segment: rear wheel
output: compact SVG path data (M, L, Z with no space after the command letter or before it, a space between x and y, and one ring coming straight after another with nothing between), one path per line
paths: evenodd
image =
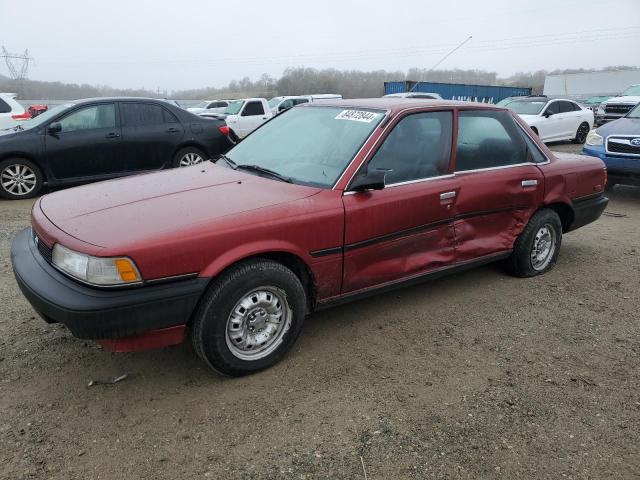
M208 363L211 368L225 375L240 376L256 372L271 366L281 359L295 341L301 331L306 313L306 293L299 278L290 270L281 264L265 259L258 259L231 267L216 280L205 294L194 316L192 328L192 341L197 354Z
M562 240L562 224L559 216L555 211L548 209L543 209L534 214L525 228L516 241L514 250L507 262L507 267L510 273L519 277L529 277L541 274L553 268L557 260Z
M202 163L206 160L206 156L203 151L195 147L185 147L177 152L174 158L173 163L173 168L178 168L190 166Z
M43 187L43 176L39 166L26 159L16 158L5 160L0 163L0 197L11 199L20 199L31 198L37 195Z
M572 140L573 143L580 144L584 144L585 141L589 132L589 124L585 122L583 122L578 128L576 134L576 135Z

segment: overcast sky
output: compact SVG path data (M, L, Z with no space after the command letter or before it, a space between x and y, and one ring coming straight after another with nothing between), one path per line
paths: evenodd
M507 76L517 71L561 68L600 67L623 64L640 66L640 0L461 0L394 2L390 0L327 0L316 2L277 0L216 1L212 0L106 0L0 0L0 43L10 51L23 51L28 48L35 61L30 70L31 79L167 90L226 85L231 80L248 76L254 80L265 72L277 78L287 66L305 66L318 68L406 70L414 66L429 68L470 35L474 37L441 64L440 68L485 69ZM7 75L6 65L0 63L0 74Z

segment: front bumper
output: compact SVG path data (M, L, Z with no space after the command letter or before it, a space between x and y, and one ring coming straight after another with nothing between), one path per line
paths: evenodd
M617 184L640 185L640 158L636 156L615 156L607 153L603 146L592 146L584 145L582 152L585 155L594 156L600 158L606 164L609 180L609 184Z
M85 339L116 339L187 323L208 282L204 277L125 289L98 289L79 284L52 267L40 254L33 239L31 229L27 228L17 234L11 248L11 258L15 277L22 292L37 312L49 323L61 323L68 327L74 336Z

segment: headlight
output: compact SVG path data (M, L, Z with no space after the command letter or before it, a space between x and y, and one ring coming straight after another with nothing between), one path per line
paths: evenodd
M133 261L125 257L96 257L76 252L59 244L55 244L53 249L52 262L54 266L71 276L87 283L102 286L109 286L124 285L143 281L138 270Z
M604 115L605 113L605 105L603 102L602 104L598 105L596 112L599 115Z
M600 135L595 131L591 131L588 135L586 139L586 144L592 146L598 146L603 145L603 137Z

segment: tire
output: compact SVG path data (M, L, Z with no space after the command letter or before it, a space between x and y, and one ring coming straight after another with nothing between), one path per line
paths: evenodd
M529 221L527 225L516 241L513 253L507 261L507 269L510 274L519 277L532 277L547 272L556 264L562 241L562 224L559 216L554 210L544 209L535 213ZM533 257L535 247L543 250L537 257ZM546 255L542 255L546 250L545 245L549 245L549 250ZM545 240L551 243L542 243L540 239Z
M172 164L173 168L181 168L203 163L208 157L202 150L192 146L188 146L181 149L175 154Z
M302 328L307 311L307 295L299 278L289 269L279 263L264 259L258 259L234 265L213 282L204 295L194 315L191 328L192 343L198 355L214 370L224 375L237 377L257 372L276 364L295 342Z
M37 196L43 187L44 178L41 170L36 164L29 160L21 158L12 158L0 161L0 197L8 199L25 199Z
M582 122L579 126L576 132L576 136L572 139L572 142L576 144L584 144L589 133L590 127L589 129L589 124L586 122Z

